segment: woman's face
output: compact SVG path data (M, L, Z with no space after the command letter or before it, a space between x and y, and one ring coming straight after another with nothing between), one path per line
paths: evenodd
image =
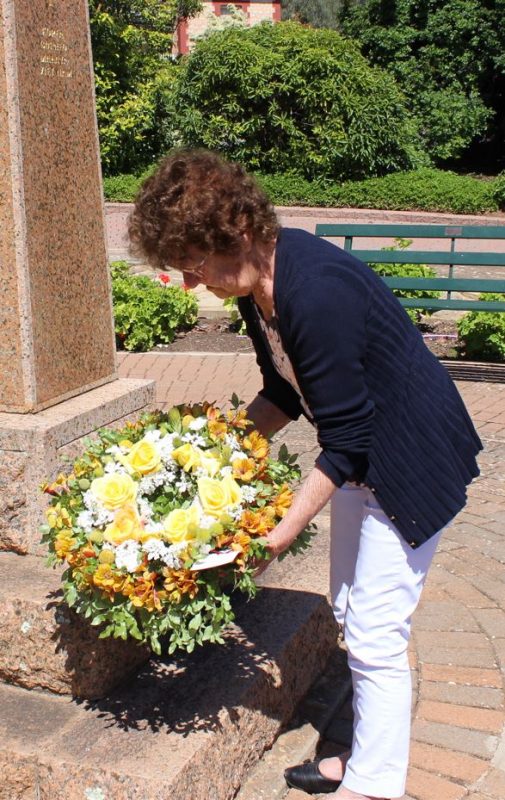
M192 289L201 284L205 285L207 289L221 299L236 296L246 296L251 294L259 278L259 271L253 260L251 251L245 247L240 253L231 255L216 253L204 255L196 249L190 248L188 252L188 266L182 270L185 285Z

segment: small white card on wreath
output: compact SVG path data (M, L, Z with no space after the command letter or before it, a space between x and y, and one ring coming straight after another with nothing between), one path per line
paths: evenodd
M216 553L211 553L197 562L194 562L190 569L192 571L200 571L225 565L233 562L238 556L240 552L229 549Z

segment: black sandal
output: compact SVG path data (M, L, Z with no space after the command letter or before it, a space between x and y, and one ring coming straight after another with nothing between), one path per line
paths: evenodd
M289 787L299 789L309 794L318 794L329 793L336 790L341 785L341 780L335 780L327 778L320 772L317 760L285 769L284 775L286 782Z

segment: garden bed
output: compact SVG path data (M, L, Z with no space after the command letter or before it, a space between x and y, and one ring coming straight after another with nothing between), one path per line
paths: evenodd
M175 341L171 344L155 346L151 352L193 352L216 353L245 353L254 354L254 349L252 343L248 336L243 336L236 333L228 318L211 319L200 317L194 328L177 334ZM427 317L419 326L428 347L436 356L442 359L454 359L458 358L456 347L457 339L456 322L451 320L439 320Z

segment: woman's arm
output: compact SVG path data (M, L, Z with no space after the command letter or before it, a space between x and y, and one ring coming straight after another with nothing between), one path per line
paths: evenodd
M262 396L258 394L250 404L247 409L247 416L253 423L257 431L267 438L280 430L292 420L274 404Z
M276 557L286 549L330 499L337 487L317 465L310 473L298 491L295 495L292 505L284 518L268 536L268 541L272 554L272 558Z

